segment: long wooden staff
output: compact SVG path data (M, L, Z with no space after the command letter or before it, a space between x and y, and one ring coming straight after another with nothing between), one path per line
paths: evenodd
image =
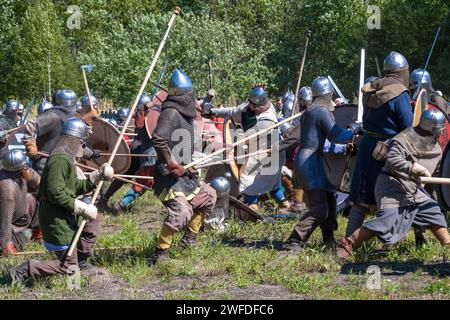
M426 184L450 184L450 178L431 177L430 177L421 177L420 180L421 183Z
M92 65L88 64L90 65L82 65L81 68L87 94L90 106L90 111L93 111L94 109L90 90L88 82L86 72L86 68L90 74L91 70L92 72Z
M358 99L358 103L357 122L361 123L363 119L363 96L362 89L364 85L365 69L365 49L361 49L361 53L360 72L359 86Z
M21 125L21 126L11 129L6 132L8 134L14 133L23 129L25 129L26 125Z
M132 180L126 179L127 178L120 176L122 175L115 175L114 178L115 179L122 181L126 183L131 184L136 186L141 187L148 190L153 190L147 186L144 185L139 183ZM81 169L92 171L96 171L97 169L94 168L77 162L76 161L75 166L82 168ZM37 154L43 157L49 157L49 154L41 152L38 152Z
M180 14L181 10L179 7L176 7L170 20L165 34L158 48L145 77L143 82L135 99L131 108L128 116L124 124L121 132L119 137L116 142L115 146L109 159L107 164L111 165L117 152L129 124L137 106L140 98L143 93L153 71L157 61L167 40L168 36L177 16ZM81 233L87 221L83 219L71 243L71 245L67 253L67 257L71 257L74 250L81 235ZM90 204L94 204L99 194L103 184L103 181L100 181L95 191Z
M115 156L128 157L149 157L149 155L147 154L117 154L116 152ZM110 156L113 154L109 153L101 153L100 156Z
M299 117L304 113L302 112L297 114L296 114L265 129L259 131L233 143L206 156L202 158L192 162L191 163L184 166L185 170L192 167L196 165L204 162L210 159L219 154L220 154L229 149L246 142L258 136L266 133L274 129Z
M298 99L298 95L301 83L302 76L305 62L306 58L307 49L309 41L309 33L306 38L306 40L303 58L302 58L300 70L298 79L296 87L293 105L293 114L295 114L297 109L296 108L296 104Z
M214 162L209 162L205 164L197 166L196 165L196 169L200 169L213 166L216 165L222 164L233 160L231 159L221 159ZM234 161L247 158L252 156L262 154L267 153L272 150L270 149L264 149L266 150L261 150L248 154L246 154L235 157ZM261 160L268 156L268 154L265 156L259 159Z

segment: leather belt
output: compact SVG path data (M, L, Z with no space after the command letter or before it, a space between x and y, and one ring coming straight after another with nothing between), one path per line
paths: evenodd
M364 134L366 134L373 137L383 139L389 139L395 136L396 135L388 135L382 134L372 131L364 129Z

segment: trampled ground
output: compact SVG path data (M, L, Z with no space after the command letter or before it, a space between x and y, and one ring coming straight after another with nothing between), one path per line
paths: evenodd
M450 262L444 262L441 246L433 239L431 233L427 232L428 244L420 249L415 248L413 233L409 234L407 239L396 245L388 247L375 240L360 248L349 263L343 264L336 261L331 252L322 246L320 232L316 231L308 248L301 253L290 255L280 252L281 242L289 235L296 220L279 219L275 224L242 224L230 220L227 230L222 233L210 231L200 234L198 246L184 252L175 246L170 253L172 260L149 267L147 263L153 252L164 215L164 209L150 193L138 200L130 214L119 217L105 216L103 220L103 231L93 263L107 270L107 275L82 275L80 290L68 290L66 277L58 277L33 283L26 287L10 286L7 270L31 257L21 256L0 259L0 299L259 299L450 299ZM381 288L373 290L367 288L368 279L367 267L375 265L381 269ZM342 235L346 222L345 217L340 217L338 236ZM42 250L39 244L29 245L28 251ZM37 258L49 258L45 253Z

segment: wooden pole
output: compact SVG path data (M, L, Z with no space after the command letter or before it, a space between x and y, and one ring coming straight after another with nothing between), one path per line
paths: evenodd
M184 166L184 169L187 169L204 162L212 158L217 155L222 153L227 150L241 144L258 136L266 133L278 127L299 117L304 113L302 112L297 114L296 114L265 129L259 131L233 143L206 156L202 158L192 162L189 164Z
M181 10L178 6L174 11L174 12L168 24L168 27L164 36L158 48L149 68L140 88L138 93L134 101L128 116L124 124L121 132L119 137L116 142L111 155L108 161L108 164L111 165L117 152L129 124L137 106L140 98L143 93L153 71L157 61L167 40L168 36L177 16L180 14ZM71 257L74 250L81 235L81 233L87 221L83 219L75 235L67 254L68 257ZM90 204L94 204L99 194L103 184L103 181L100 181L95 191Z
M89 86L86 74L85 68L86 68L90 69L88 71L90 72L90 70L91 67L86 65L82 65L81 68L84 81L87 94L90 106L90 110L93 111L94 109L92 100Z
M132 157L149 157L149 155L143 154L116 154L115 156ZM104 156L109 156L112 154L110 153L102 153L99 155Z
M126 183L131 184L136 186L141 187L147 190L153 190L147 186L144 185L139 183L132 180L130 180L120 176L121 175L115 175L114 178L115 179L122 181ZM81 168L82 169L91 171L95 171L98 170L94 168L77 162L75 164L76 166ZM41 152L38 152L37 154L43 157L49 157L49 154Z
M364 85L365 65L365 49L361 49L361 54L360 73L359 86L358 103L357 122L362 123L363 117L363 98L362 89Z
M231 159L222 159L214 162L208 163L198 166L196 166L196 169L200 169L224 163L231 161ZM252 153L239 156L235 157L234 160L238 160L250 157L251 156L262 154L271 151L271 149L265 149L267 150L263 150L257 151Z
M421 183L426 184L450 184L450 178L431 177L430 177L421 177L420 180Z
M21 125L21 126L11 129L6 132L7 134L11 134L21 130L24 129L25 129L26 125Z
M298 99L298 95L301 83L302 76L305 62L306 58L307 49L309 41L309 35L307 35L306 40L304 52L304 54L302 58L300 70L295 92L294 100L293 105L293 114L297 113L296 112L296 104Z

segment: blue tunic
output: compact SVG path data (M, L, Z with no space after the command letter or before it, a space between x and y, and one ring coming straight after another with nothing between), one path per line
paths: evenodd
M353 136L353 131L344 129L337 126L332 113L325 107L318 105L311 105L305 112L301 118L301 125L300 148L294 164L296 176L299 186L306 190L322 190L333 191L337 188L329 182L324 167L323 151L326 138L334 143L344 143L350 141Z
M378 108L364 108L363 125L366 132L361 141L359 146L355 168L352 180L349 200L353 203L371 205L375 205L374 189L378 174L379 174L385 162L375 160L372 156L373 151L378 141L383 141L394 136L413 124L413 113L408 93L406 91L396 97L390 100ZM372 133L377 133L380 137Z

